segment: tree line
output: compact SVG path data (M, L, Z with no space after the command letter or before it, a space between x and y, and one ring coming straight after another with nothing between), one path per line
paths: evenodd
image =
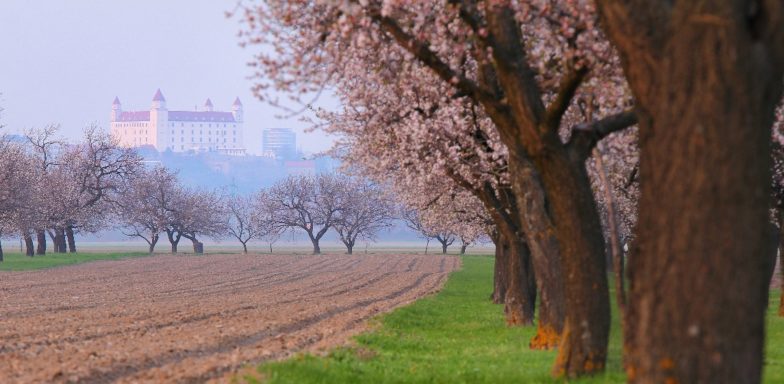
M272 253L272 245L285 231L299 231L307 235L315 254L321 253L320 242L329 231L333 231L351 255L358 240L375 241L380 232L391 227L396 220L403 220L423 238L441 241L443 253L457 239L461 239L461 253L470 244L479 240L486 229L479 223L462 222L455 207L437 207L419 212L409 207L403 208L386 188L361 178L338 174L321 174L310 176L291 176L250 196L237 195L228 189L209 190L187 187L178 178L177 173L159 165L148 164L132 149L120 147L114 139L96 127L86 129L81 140L74 144L67 143L57 135L58 126L29 130L21 140L11 141L8 136L0 140L0 237L22 236L26 255L46 255L50 243L55 253L77 252L76 235L117 229L127 236L143 240L152 254L161 239L167 240L172 253L177 253L181 240L190 240L195 254L204 252L203 238L234 239L241 244L246 254L249 241L267 241ZM444 221L450 209L454 210L451 221Z

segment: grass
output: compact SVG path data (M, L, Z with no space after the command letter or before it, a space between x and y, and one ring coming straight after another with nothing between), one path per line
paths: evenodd
M62 254L52 253L48 253L45 255L30 257L20 253L4 253L4 262L0 262L0 271L15 271L34 270L81 263L99 260L114 260L132 257L147 256L147 253L133 252L127 252L125 253L77 253L73 254L69 253Z
M492 273L493 259L489 257L465 256L462 270L453 273L441 292L394 311L377 319L374 330L356 337L353 346L335 349L325 356L302 354L287 360L263 364L258 367L259 376L244 375L243 380L253 383L263 381L269 383L502 383L508 382L527 383L560 383L549 375L556 351L531 351L526 345L535 332L533 327L511 328L504 325L502 306L491 304L487 298L492 289ZM772 294L769 314L765 374L765 383L784 382L784 319L776 317L779 291ZM608 368L605 374L573 382L586 383L624 383L626 378L621 369L621 339L617 312L613 312L614 319L609 351Z

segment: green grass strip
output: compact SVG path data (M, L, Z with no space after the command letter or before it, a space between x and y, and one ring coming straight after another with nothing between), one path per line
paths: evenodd
M115 260L133 257L147 256L149 254L136 252L129 253L66 253L62 254L52 253L48 253L44 255L30 257L19 253L4 253L4 262L0 262L0 271L21 271L42 269L75 264L99 260Z

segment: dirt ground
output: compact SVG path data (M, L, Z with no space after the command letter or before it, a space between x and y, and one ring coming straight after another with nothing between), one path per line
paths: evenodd
M160 256L90 263L41 271L0 273L0 383L60 382L185 382L222 381L245 364L284 357L303 350L317 351L342 343L362 329L366 319L439 290L449 273L459 267L459 258L449 256L382 255L328 256L212 255L202 257Z

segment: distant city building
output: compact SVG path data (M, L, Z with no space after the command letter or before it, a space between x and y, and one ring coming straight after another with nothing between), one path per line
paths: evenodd
M207 99L202 109L193 111L169 111L166 106L166 101L159 88L153 98L150 110L138 111L123 111L119 98L116 97L112 105L111 120L111 132L119 141L120 145L128 147L137 147L150 146L161 152L167 151L178 152L192 151L201 152L218 152L230 155L244 155L246 150L243 139L243 107L238 97L233 103L231 112L215 111L211 99Z
M296 134L293 130L286 128L268 128L263 130L263 153L273 153L276 158L284 160L293 160L297 158L296 139Z

